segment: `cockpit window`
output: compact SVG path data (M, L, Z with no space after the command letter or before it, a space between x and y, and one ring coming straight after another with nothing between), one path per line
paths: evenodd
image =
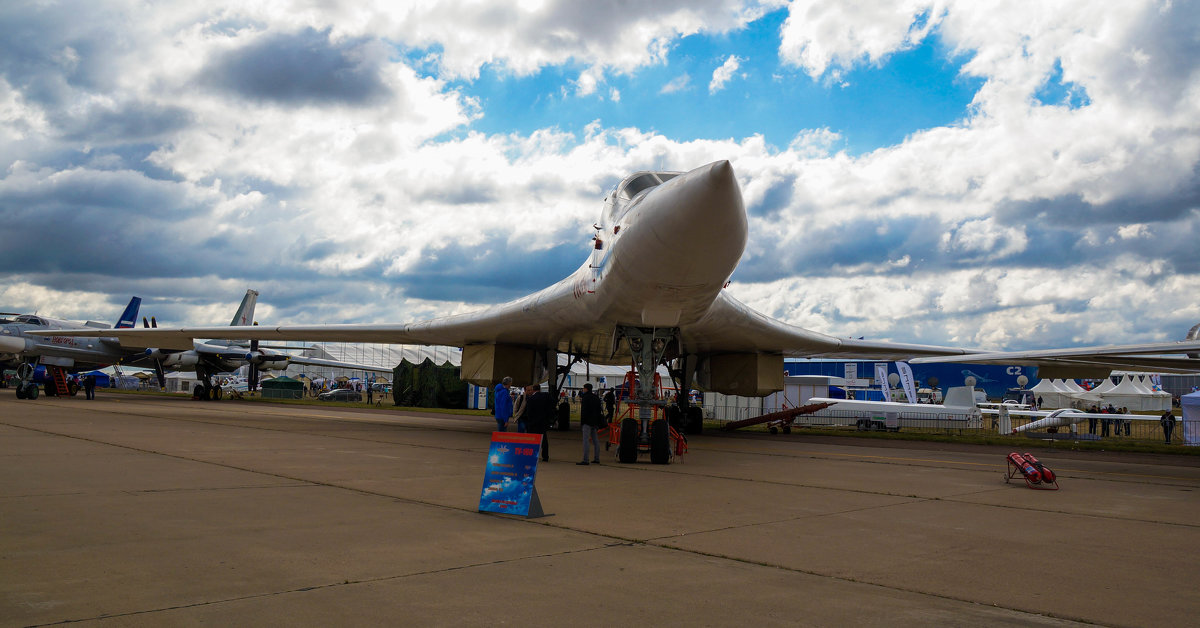
M46 326L46 324L43 320L36 316L30 315L19 315L14 320L18 323L22 323L40 326Z
M641 172L630 176L619 185L617 192L618 196L627 200L632 199L642 192L669 180L677 176L682 173L668 172Z
M660 184L659 179L652 173L643 173L627 180L621 188L618 193L625 198L632 198L642 191Z

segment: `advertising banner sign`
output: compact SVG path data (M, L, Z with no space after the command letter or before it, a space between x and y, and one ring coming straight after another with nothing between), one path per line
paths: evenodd
M543 513L535 485L536 473L542 438L541 434L493 432L478 511L518 515L528 517L541 517Z
M914 379L912 371L910 367L907 363L897 361L896 365L908 403L912 404L917 402L916 392Z
M887 363L875 363L875 375L876 383L880 386L883 396L883 401L891 401L891 396L890 385L887 378Z

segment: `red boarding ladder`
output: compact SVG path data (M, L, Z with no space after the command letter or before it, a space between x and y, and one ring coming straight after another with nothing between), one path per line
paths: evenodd
M62 367L52 366L45 367L50 373L54 383L56 396L67 396L71 394L66 376L66 371Z

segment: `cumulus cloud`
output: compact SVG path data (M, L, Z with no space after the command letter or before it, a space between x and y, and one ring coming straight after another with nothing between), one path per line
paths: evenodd
M269 101L282 104L340 103L358 105L386 99L391 92L380 76L387 52L381 43L364 38L346 39L336 42L330 41L330 30L318 31L308 28L298 32L261 35L240 46L217 53L200 75L200 81L248 99Z
M816 0L799 0L790 4L788 16L781 30L780 58L800 67L815 78L831 71L837 75L861 61L877 64L889 55L919 43L938 23L947 3L935 0L908 0L900 2L872 0L851 3L823 2Z
M669 94L681 91L687 88L690 82L690 76L685 72L664 84L660 90L659 94Z
M3 307L107 321L136 293L162 321L223 325L246 287L262 290L262 316L279 323L410 321L520 296L566 275L583 261L603 195L627 173L642 169L684 170L722 158L732 160L750 212L751 244L729 290L754 307L790 322L840 336L1004 348L1176 338L1200 317L1192 292L1200 273L1200 52L1195 14L1179 4L1129 1L1097 12L1082 1L1031 5L1022 10L960 1L791 3L777 43L784 69L823 86L861 66L877 65L929 39L982 85L960 119L862 154L846 153L839 133L816 124L776 147L762 137L678 137L598 120L579 133L550 128L484 134L473 125L492 106L464 88L488 66L505 79L553 68L575 102L638 102L632 86L622 100L614 79L656 67L670 80L661 94L689 89L688 73L662 65L683 37L740 29L777 3L727 0L585 3L548 0L540 3L415 2L403 6L366 3L210 4L114 2L72 5L13 3L0 6L9 35L0 41L0 257ZM735 76L744 57L731 50L709 85L716 92Z
M710 94L722 90L726 84L735 74L739 70L741 59L735 55L730 55L725 62L714 71L708 87Z

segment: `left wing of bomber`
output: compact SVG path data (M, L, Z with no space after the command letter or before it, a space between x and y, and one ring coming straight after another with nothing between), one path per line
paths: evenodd
M968 354L974 351L961 348L927 345L881 342L837 338L788 324L765 315L738 301L723 291L718 296L706 316L695 324L681 328L681 337L685 352L703 354L748 352L774 354L790 357L808 357L858 359L904 360L918 356L956 356Z

